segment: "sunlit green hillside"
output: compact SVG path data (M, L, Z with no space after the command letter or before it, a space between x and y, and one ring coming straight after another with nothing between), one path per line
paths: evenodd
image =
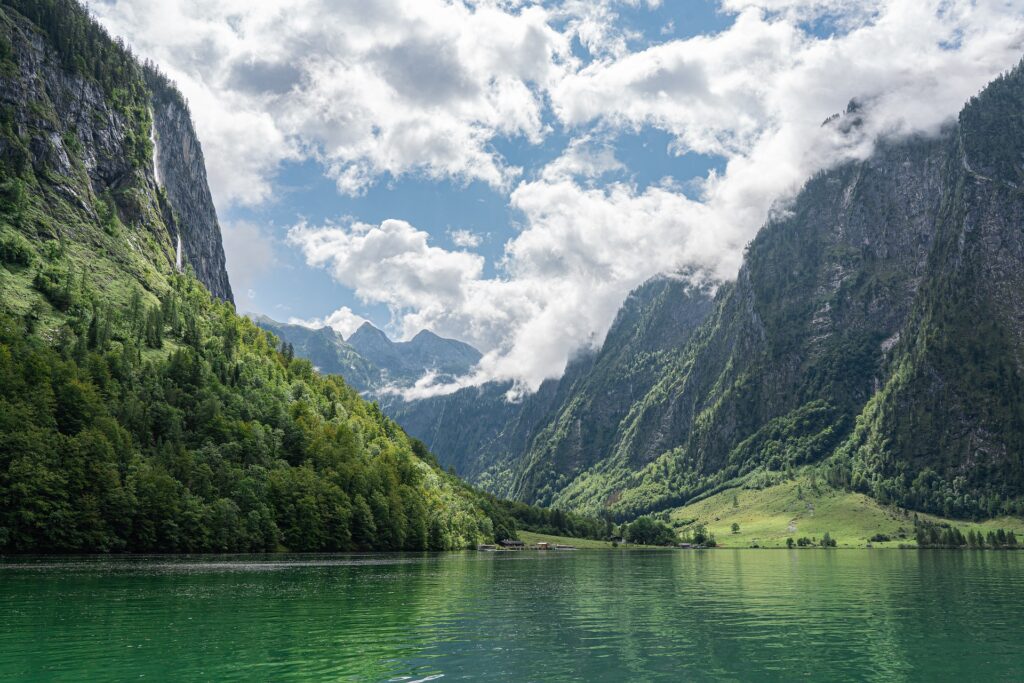
M837 547L894 547L901 545L915 545L915 519L956 526L965 534L971 529L987 532L1001 528L1020 534L1024 531L1024 519L1008 517L997 518L977 523L948 520L935 516L910 512L894 506L884 506L866 495L832 488L823 478L806 469L792 479L785 479L764 488L734 488L725 490L695 503L672 510L670 516L672 525L681 530L703 522L714 535L719 545L726 547L783 547L788 538L798 539L804 537L819 540L828 532L837 542ZM889 536L889 541L870 541L878 535ZM740 525L737 534L732 531L733 523Z

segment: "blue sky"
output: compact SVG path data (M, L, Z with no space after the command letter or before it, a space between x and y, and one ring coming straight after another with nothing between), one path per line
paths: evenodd
M456 250L452 232L465 229L480 237L480 245L473 250L486 258L485 276L496 276L505 243L514 236L525 217L509 205L508 194L479 181L466 183L449 179L437 180L414 175L397 178L386 177L359 196L341 194L317 161L285 162L275 180L274 199L257 206L233 206L220 217L228 225L244 221L258 224L283 245L275 251L275 262L251 280L251 287L235 293L240 310L282 319L320 317L341 306L348 306L382 329L391 323L387 306L361 303L352 290L337 283L322 269L308 267L301 252L284 244L288 228L301 219L315 224L348 216L367 223L379 223L392 217L405 220L428 232L436 243ZM680 182L682 193L695 193L686 182L705 177L710 170L724 171L724 157L672 151L672 137L662 131L647 127L637 131L624 131L612 140L616 157L625 165L622 170L607 174L605 178L629 182L641 189L670 177ZM495 146L506 160L527 169L542 167L560 154L567 142L565 135L553 134L538 146L519 140L498 140Z
M879 137L933 133L990 79L1019 61L1024 27L1024 0L275 0L196 3L191 0L102 0L92 8L102 23L173 77L191 104L223 230L229 271L240 310L311 325L329 324L345 335L366 319L400 339L426 328L476 345L485 356L461 386L511 378L525 392L560 374L573 354L600 343L627 293L654 275L683 273L697 282L734 278L746 246L774 207L783 206L814 172L868 155ZM855 97L867 103L864 125L846 133L820 123Z
M434 179L415 174L396 178L386 175L359 197L340 193L322 165L313 160L283 163L274 180L275 191L272 200L256 206L230 206L220 216L228 224L244 221L260 224L276 239L285 242L287 229L301 217L313 224L348 216L372 224L391 218L401 218L428 232L437 243L455 249L450 232L467 229L482 238L476 251L487 259L484 275L494 277L506 242L514 236L524 217L509 205L508 193L479 181L467 182L457 179ZM383 329L392 321L386 305L360 301L351 289L337 283L324 270L308 267L299 249L277 249L275 263L250 281L252 286L236 293L240 310L268 315L279 320L319 318L345 305ZM686 193L688 180L705 177L710 169L724 170L724 157L692 153L679 154L672 149L673 135L646 125L638 130L618 130L611 140L615 154L625 167L604 178L634 183L641 189L670 177L679 182ZM735 15L720 10L716 2L695 0L662 4L653 8L645 4L617 8L619 26L636 35L628 41L631 49L638 50L670 40L718 32L728 27ZM538 145L518 136L493 139L493 148L512 165L523 167L527 178L562 153L572 135L547 111L543 122L552 129ZM594 57L576 40L572 52L586 64Z

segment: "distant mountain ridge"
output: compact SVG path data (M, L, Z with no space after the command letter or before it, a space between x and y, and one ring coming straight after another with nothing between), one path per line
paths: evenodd
M388 372L389 377L402 381L408 378L418 379L428 370L442 375L456 377L468 373L481 357L481 353L472 346L456 340L443 338L427 330L422 330L407 342L393 342L381 331L367 321L346 342L365 358Z
M310 360L321 372L342 375L355 389L375 397L382 389L394 387L406 388L430 371L441 377L455 378L467 374L481 358L480 352L470 345L456 340L443 338L427 330L422 330L409 341L394 342L385 333L368 322L364 323L346 340L342 334L329 327L313 328L301 325L277 322L266 316L254 315L253 319L258 325L293 345L296 354Z
M452 378L468 373L481 356L472 346L422 331L411 342L391 342L385 334L367 322L345 342L337 331L277 323L258 315L255 322L293 345L296 354L310 359L322 372L341 374L349 383L380 403L382 409L415 437L423 440L445 466L453 467L462 477L501 495L514 495L539 481L541 487L562 468L577 474L596 462L609 447L618 424L675 360L683 343L711 312L715 284L692 285L690 273L654 277L630 294L620 310L600 350L585 351L571 361L561 378L545 381L538 391L513 404L506 397L512 382L492 382L460 390L452 394L411 401L381 389L392 384L410 386L431 369ZM421 353L427 339L434 354Z

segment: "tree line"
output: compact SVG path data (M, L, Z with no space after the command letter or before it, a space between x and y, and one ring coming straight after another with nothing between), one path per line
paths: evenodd
M959 528L946 524L939 524L925 520L915 519L915 537L918 548L927 549L935 548L952 549L1015 549L1021 547L1013 530L1008 531L1001 528L985 532L971 528L965 535Z

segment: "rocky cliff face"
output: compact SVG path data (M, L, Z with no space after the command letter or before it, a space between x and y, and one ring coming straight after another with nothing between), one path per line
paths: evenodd
M227 300L233 300L227 274L219 224L208 185L203 154L186 105L180 94L168 83L151 69L147 69L146 80L152 92L154 163L155 181L164 191L173 211L173 220L177 233L174 240L180 238L183 261L193 267L197 276L215 296Z
M959 517L1019 511L1024 490L1024 396L1021 300L1024 253L1021 239L1024 138L1017 113L1024 104L1024 74L1020 68L993 84L938 136L887 141L866 161L847 164L811 179L786 215L770 222L752 243L736 282L720 291L715 311L690 343L683 362L636 404L617 442L601 461L550 498L555 504L586 509L610 508L622 515L671 507L725 486L777 475L816 462L834 484L863 491L885 501Z
M16 12L8 9L0 16L5 33L7 57L0 75L0 94L6 135L0 138L0 154L16 171L30 168L37 178L49 180L54 190L79 207L90 211L88 199L74 181L82 172L86 175L92 195L100 196L129 184L135 173L135 161L139 155L137 121L127 112L111 103L100 85L80 74L64 69L60 55L51 46L46 36Z
M132 232L124 236L137 254L155 249L154 257L160 268L171 272L176 266L177 241L181 238L184 265L192 265L199 279L219 298L231 300L220 232L207 183L201 150L182 98L164 78L139 64L91 23L84 31L89 35L67 35L66 17L44 5L21 0L0 2L1 54L0 85L3 133L0 137L0 158L13 177L21 178L41 194L52 194L90 219L110 223L115 217L124 226L141 227L148 235ZM39 239L75 238L74 222L68 217L58 230L41 222L35 226Z
M842 483L909 506L954 515L993 515L1020 511L1024 487L1024 218L1024 128L1019 117L1024 104L1024 68L1020 67L991 84L961 112L957 126L944 138L942 152L944 180L931 250L910 317L892 351L892 361L884 383L858 416L854 432L832 460L832 476Z
M719 291L715 312L695 336L680 363L637 403L613 448L601 462L554 497L562 504L637 510L668 507L760 469L778 471L816 461L828 455L852 427L856 414L877 388L891 349L906 323L924 271L940 209L944 174L943 151L946 135L937 139L914 139L880 147L872 158L824 173L809 182L786 216L768 223L750 246L737 280Z

